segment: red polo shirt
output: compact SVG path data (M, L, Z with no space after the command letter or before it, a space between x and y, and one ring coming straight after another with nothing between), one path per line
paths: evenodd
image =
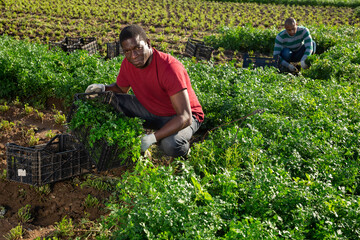
M136 97L143 106L151 113L158 116L168 116L177 115L171 103L170 98L173 95L186 88L189 96L192 113L200 123L204 120L204 113L195 93L191 85L190 79L185 68L177 59L172 56L153 49L153 56L150 65L143 69L136 68L125 58L122 63L120 69L116 82L119 87L131 87Z

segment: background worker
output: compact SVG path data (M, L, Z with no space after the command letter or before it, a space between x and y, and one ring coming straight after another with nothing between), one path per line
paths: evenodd
M304 69L309 68L305 62L306 58L315 52L316 44L312 39L309 30L305 27L301 26L297 26L296 20L293 18L289 18L285 20L285 30L282 31L276 36L274 49L273 54L274 57L280 56L281 65L293 72L297 71L296 67L289 62L301 62L301 67Z
M189 141L193 135L199 128L204 118L203 110L191 85L190 79L186 70L182 64L175 58L168 54L163 53L151 47L150 41L147 37L145 32L139 25L131 25L124 28L120 34L120 43L125 56L115 83L106 86L103 84L92 84L86 89L85 93L110 91L117 93L118 105L113 107L130 117L138 117L145 120L144 127L152 129L156 131L141 138L141 149L143 153L153 144L158 142L161 149L168 155L174 157L183 156L187 154L189 150ZM127 94L131 88L135 95Z

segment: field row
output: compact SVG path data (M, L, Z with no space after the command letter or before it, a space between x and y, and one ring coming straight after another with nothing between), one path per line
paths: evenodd
M353 8L360 6L360 1L358 0L335 0L337 1L329 0L217 0L215 1L224 2L246 2L267 3L277 4L298 5L302 5L323 6L340 6L355 7Z
M335 26L348 25L359 26L360 20L354 9L345 7L297 6L289 6L268 4L246 3L225 3L188 0L182 1L132 1L128 0L116 1L85 1L81 4L73 0L64 2L57 0L47 1L31 0L14 0L4 2L0 7L1 11L0 18L0 34L7 34L21 39L28 38L40 43L46 43L50 41L58 41L67 36L97 37L100 47L106 43L115 41L124 25L133 23L140 24L146 29L150 36L154 46L161 50L180 52L184 51L184 44L190 35L201 38L214 32L220 25L235 26L249 24L255 27L265 28L269 27L282 28L284 18L292 16L298 19L299 24L304 25L316 23Z

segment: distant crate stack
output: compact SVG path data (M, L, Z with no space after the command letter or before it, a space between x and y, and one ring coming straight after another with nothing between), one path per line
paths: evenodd
M73 136L66 134L59 134L46 144L39 145L32 147L25 147L10 143L6 143L7 165L7 178L10 180L35 186L39 186L59 181L90 172L92 168L92 164L85 150L76 140Z
M88 51L90 55L96 53L97 51L97 42L95 37L90 37L86 38L80 37L65 37L62 41L58 42L54 42L50 41L49 44L49 49L52 50L57 49L61 49L66 52L70 53L76 50L84 50Z
M208 46L207 47L203 41L197 40L190 38L189 38L186 45L185 51L185 55L186 55L190 57L195 57L199 59L208 60L210 60L212 52L213 52L214 48Z
M123 51L122 49L119 41L114 41L116 42L107 43L107 53L106 57L107 59L111 59L118 56L123 53Z

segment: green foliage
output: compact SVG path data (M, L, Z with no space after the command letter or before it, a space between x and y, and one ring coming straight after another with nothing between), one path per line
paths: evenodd
M88 195L85 199L84 202L84 206L87 208L98 207L100 202L99 201L96 197L94 197L89 194Z
M272 55L276 35L281 31L274 27L266 29L256 28L249 24L244 26L231 27L225 26L219 27L217 35L204 36L205 43L216 48L220 48L221 47L227 49L247 52L252 51ZM341 26L341 27L322 25L305 25L309 30L312 37L317 44L316 54L321 54L335 45L342 44L349 42L360 41L360 33L358 28L351 26ZM281 30L284 30L283 26Z
M110 146L114 145L118 146L121 151L119 151L119 158L124 160L130 157L134 162L140 157L141 151L141 143L140 136L143 131L142 124L142 120L138 118L129 118L116 112L111 105L100 103L98 101L89 99L90 100L84 101L80 100L74 103L77 106L76 111L69 124L70 129L79 131L83 130L87 131L88 137L88 142L84 144L91 149L104 142L105 142Z
M359 202L354 198L345 194L344 188L338 188L329 182L324 182L320 180L314 175L308 175L303 179L296 178L292 179L284 168L271 163L271 165L262 160L262 164L255 165L250 171L243 170L243 177L238 177L239 193L241 201L239 208L242 216L250 216L256 219L269 220L278 230L281 237L288 239L320 239L338 237L350 239L356 239L359 235L357 230L360 223L358 218L354 216L358 213Z
M145 159L137 162L133 172L126 172L117 187L115 195L119 198L108 207L112 210L110 216L105 219L103 224L108 227L112 226L113 236L116 239L212 239L216 239L215 235L223 229L224 221L221 217L223 209L222 202L217 199L213 199L201 182L200 178L194 174L190 167L185 164L182 169L184 174L174 175L176 168L170 167L155 167L152 163ZM118 204L119 200L126 204Z
M3 170L0 174L0 178L1 180L5 180L7 175L7 171L8 170L4 169Z
M252 2L264 4L268 4L269 3L274 4L295 5L320 6L326 6L347 7L356 7L360 6L360 1L358 0L335 0L337 1L329 0L217 0L217 2L228 2L247 3ZM207 0L210 1L214 1L212 0Z
M229 27L223 26L218 29L219 35L214 35L206 36L204 39L205 43L216 48L220 47L231 50L244 51L251 51L261 52L265 54L271 53L275 40L276 35L279 31L274 27L267 29L262 29L256 28L249 24L244 25L246 26Z
M190 59L181 59L191 78L193 87L205 111L205 121L202 126L203 131L213 129L203 140L194 144L190 156L186 162L175 161L171 166L156 166L138 155L133 159L139 159L135 167L116 180L90 178L81 185L113 192L107 205L112 212L101 220L99 239L259 239L358 239L360 226L359 215L360 173L360 116L358 71L359 59L358 29L350 27L338 29L319 26L319 30L313 29L313 35L321 45L319 54L308 57L312 67L296 76L279 74L275 68L240 69L230 64L218 65L198 63ZM96 145L96 141L104 137L112 144L117 144L118 136L129 134L123 129L134 130L127 139L136 139L135 146L139 146L140 124L137 119L129 123L117 122L118 116L104 105L95 107L80 103L77 113L81 116L72 122L72 126L80 129L95 126L89 143ZM61 229L69 233L60 236L71 236L73 225L66 218ZM252 115L245 120L234 121L258 109L264 109L265 113ZM98 124L106 115L112 124ZM253 35L262 34L254 29ZM114 127L108 132L104 127Z
M14 122L10 122L6 120L1 120L0 125L0 130L8 130L12 129L15 125L15 124Z
M212 182L207 188L210 195L215 198L225 191L233 202L238 200L240 213L234 214L229 210L235 220L226 226L230 229L225 236L229 239L234 238L268 238L305 239L343 238L354 239L359 237L357 212L359 203L358 196L360 192L359 163L359 107L358 94L359 85L355 74L349 74L349 68L356 72L359 51L356 43L337 46L317 57L322 61L322 57L329 62L334 61L334 66L329 66L328 73L333 77L314 79L278 74L270 69L239 70L230 65L214 66L206 66L185 62L185 66L189 69L195 90L198 94L207 118L204 124L208 129L239 118L256 109L265 109L265 113L252 116L246 120L224 126L211 132L204 141L194 145L190 158L191 163L197 173L204 177L202 181ZM225 169L230 172L231 180L220 186L213 180L221 177ZM313 65L304 74L312 73L320 75L311 69L322 65L313 61ZM337 61L343 64L338 66Z
M31 205L27 204L27 205L23 207L18 210L18 217L21 223L25 223L30 222L33 220L31 214Z
M312 37L317 44L316 53L321 54L325 52L333 47L337 45L347 45L356 42L360 41L360 31L359 27L349 26L345 26L341 27L325 25L311 25L308 27Z
M224 202L238 202L238 213L229 208L230 219L238 218L227 226L231 229L227 232L227 238L255 237L297 239L317 239L332 238L337 236L349 239L357 238L360 234L357 230L360 222L357 216L359 209L358 193L359 178L357 173L360 169L359 160L351 160L347 158L346 154L342 156L342 143L334 141L336 137L322 143L318 140L313 138L307 139L312 135L313 123L310 119L297 125L288 119L281 119L277 121L275 117L268 114L263 114L255 118L243 129L234 126L216 130L207 140L193 147L190 160L196 170L204 176L202 181L212 183L206 186L213 199L221 195ZM267 123L272 123L274 128L281 131L266 132L270 127ZM339 138L345 134L335 131L330 131ZM284 136L284 131L297 131ZM226 159L233 159L233 164L226 163ZM319 139L325 136L317 132ZM226 176L227 181L221 181ZM331 146L325 147L331 142Z
M225 236L224 239L230 239L228 240L237 239L278 239L277 235L278 231L271 222L261 222L261 220L255 219L251 217L246 217L239 221L234 221L230 223L229 230Z
M359 6L355 8L355 15L358 19L360 16L360 6Z
M66 118L65 114L62 114L61 111L57 111L57 112L54 116L55 123L60 124L65 124L66 122Z
M207 174L213 174L224 171L224 169L237 169L258 163L259 156L262 155L260 149L264 147L264 138L260 132L248 128L251 126L245 127L240 127L237 125L233 125L222 128L210 133L208 137L202 142L194 145L193 150L192 148L190 159L197 172Z
M66 216L64 216L60 222L56 222L54 228L55 228L54 235L55 233L55 237L69 237L74 236L74 226L71 218L67 219L69 218Z
M24 230L22 226L21 224L20 226L20 222L18 225L10 230L10 232L3 236L7 240L15 240L22 239L22 237L24 234Z
M353 9L349 7L332 7L336 6L355 6L360 0L291 0L287 1L281 0L274 1L264 0L252 0L248 3L237 3L217 1L195 1L191 0L183 1L164 0L134 1L121 1L121 9L118 8L118 2L114 0L92 2L88 4L81 5L74 1L67 2L56 0L50 3L38 0L20 0L16 1L8 1L0 6L0 16L2 20L0 24L0 33L13 36L17 39L29 38L33 42L48 44L49 41L58 41L63 40L64 36L76 37L81 36L96 36L101 54L105 53L104 43L112 39L117 39L120 28L114 27L110 24L125 25L131 23L142 24L150 33L152 39L157 38L154 33L164 31L165 35L164 41L172 44L168 50L177 52L183 48L184 44L174 44L171 38L172 34L187 36L202 35L205 31L212 32L220 25L226 25L233 26L244 25L250 22L254 26L272 26L281 27L284 19L291 16L307 24L311 23L331 25L359 25L359 18L355 18ZM152 41L153 46L158 48L161 42ZM36 14L38 18L33 18L32 14ZM39 17L45 21L39 21Z
M38 130L36 129L31 128L27 131L26 135L29 139L28 140L28 144L31 146L37 145L39 141L39 138L37 137L35 137L35 130Z
M18 96L16 96L16 97L13 101L12 103L16 106L18 106L22 105L20 101Z
M40 238L42 237L38 237L33 240L59 240L59 238L57 237L46 237Z
M2 105L0 105L0 112L4 112L8 111L10 107L8 106L6 102Z
M358 135L359 108L357 84L343 82L339 84L332 82L325 82L300 78L284 80L279 74L271 74L270 71L256 70L258 71L243 71L232 87L226 87L220 82L229 102L214 100L208 104L209 97L200 98L207 118L206 123L213 127L221 123L220 118L227 118L226 122L239 118L239 114L244 116L253 109L267 109L260 119L258 114L246 120L242 124L223 133L221 128L213 137L212 134L205 140L206 144L199 146L195 146L191 156L199 156L194 160L199 169L203 165L209 166L211 172L222 167L231 168L241 166L241 162L233 161L237 159L247 160L259 151L269 150L272 154L276 155L280 162L286 163L287 169L299 177L305 177L302 171L318 169L319 165L325 175L330 173L339 182L345 181L359 166L356 161L359 155L357 144L359 140ZM336 164L349 164L349 167L339 170ZM236 155L232 158L227 156L229 150ZM357 181L351 180L348 185L349 189ZM256 119L256 124L248 125L251 119ZM239 147L236 143L247 146L245 149ZM243 135L248 132L252 134L248 137ZM219 139L219 141L210 141L213 139ZM234 90L237 94L233 93L229 90ZM211 80L212 84L218 82ZM215 104L220 104L218 109ZM214 89L221 89L215 86ZM247 129L256 129L251 131Z
M37 117L42 120L43 120L44 114L43 112L39 112L36 108L35 111L37 115ZM51 130L50 129L50 131L51 131Z
M308 58L311 63L311 68L303 72L304 76L315 79L331 80L332 79L338 81L348 81L356 83L358 82L360 74L360 70L359 66L360 62L360 45L358 41L354 41L354 42L341 45L337 45L331 48L326 52L320 55L313 55Z
M31 114L34 110L34 108L30 106L28 105L30 104L25 104L24 107L24 111L26 115L27 115Z
M14 98L17 96L27 101L45 105L46 98L53 97L65 100L68 105L72 102L74 94L85 90L87 86L95 82L108 84L113 82L118 72L121 57L108 61L101 60L95 55L91 56L85 51L77 51L72 54L67 54L62 51L48 51L48 47L44 45L29 43L25 41L17 41L8 36L4 35L0 37L0 76L2 83L2 87L0 93L0 98Z
M186 65L190 76L193 81L192 85L201 103L206 116L202 128L211 129L216 126L222 124L241 118L257 109L267 109L275 101L279 101L278 103L285 111L288 100L295 102L288 94L288 90L294 89L293 82L293 76L286 76L278 73L275 68L268 68L264 69L260 68L254 70L244 69L240 69L230 65L221 65L189 64L189 61Z
M115 188L118 182L116 179L105 177L96 177L92 175L88 175L86 181L85 180L82 184L81 182L81 187L86 187L84 186L91 187L92 187L98 190L106 191L110 192L114 191Z
M46 132L45 137L48 138L52 139L52 138L56 136L56 133L53 133L52 130L50 130Z
M48 196L51 192L51 188L49 184L45 184L47 185L38 186L34 186L36 192L42 197Z

